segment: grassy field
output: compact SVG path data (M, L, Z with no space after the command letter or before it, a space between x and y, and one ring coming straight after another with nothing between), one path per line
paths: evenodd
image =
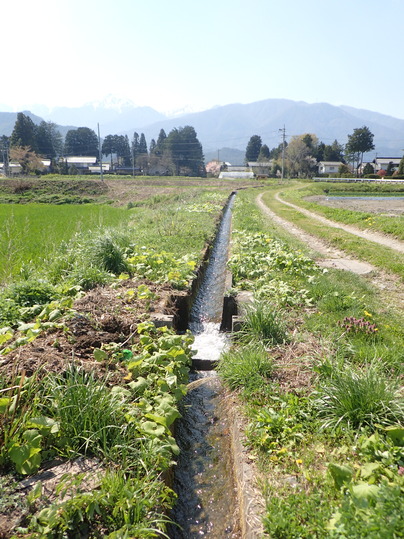
M168 512L176 498L164 481L179 449L171 431L178 414L177 405L187 390L192 336L154 327L149 321L162 299L189 287L207 241L213 237L223 204L237 184L192 179L117 180L92 203L52 205L40 203L1 205L3 225L18 264L8 259L10 280L0 293L0 486L2 493L0 516L22 511L27 518L15 537L63 537L78 533L90 537L154 537L165 532ZM254 295L254 305L245 312L243 328L223 357L218 371L244 412L249 457L258 464L261 490L265 498L264 536L282 539L360 537L393 539L403 536L404 406L402 387L404 356L403 313L385 302L385 293L364 277L336 270L322 271L308 255L310 249L265 218L255 204L257 189L239 191L234 210L230 267L233 275L233 294L246 289ZM102 463L96 487L87 492L82 476L62 478L61 493L75 493L50 503L38 485L27 497L16 494L15 483L38 470L43 463L53 458L72 459L80 456ZM301 225L298 211L273 205L273 192L286 187L268 184L270 206ZM58 202L67 195L71 182L60 191ZM31 236L40 250L30 251ZM369 246L364 244L359 254L365 256ZM330 240L335 231L324 231Z
M125 210L104 205L71 205L31 204L0 204L0 283L18 275L23 265L40 266L47 259L57 256L61 243L71 241L76 234L82 234L106 227L127 226L131 219L131 214Z

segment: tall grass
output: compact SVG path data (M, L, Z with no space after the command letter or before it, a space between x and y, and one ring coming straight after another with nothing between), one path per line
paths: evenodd
M271 376L274 369L272 360L269 356L263 345L259 344L246 346L228 351L221 355L221 360L217 368L218 371L230 389L235 390L244 389L255 390L259 389L267 383Z
M123 392L112 392L105 380L97 380L93 373L88 373L72 365L61 375L50 375L44 382L44 390L46 411L60 424L58 436L64 443L57 442L62 448L63 453L70 457L80 454L110 457L117 447L136 446L135 430L128 425L125 418L125 401L127 397Z
M261 301L256 301L253 305L246 307L244 318L240 332L237 335L237 339L244 343L255 342L261 342L265 346L269 345L284 344L287 340L287 333L284 313L267 302Z
M373 363L359 370L349 366L345 366L334 371L330 379L320 389L315 400L315 404L322 422L322 428L336 429L341 426L346 426L357 429L365 425L374 428L379 425L401 424L404 420L404 397L400 394L398 382L390 379L382 373L379 366Z

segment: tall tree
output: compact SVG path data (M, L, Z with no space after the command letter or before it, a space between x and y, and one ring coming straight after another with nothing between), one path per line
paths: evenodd
M16 115L17 117L13 131L10 138L10 147L16 146L23 147L30 147L32 151L37 151L36 134L36 127L34 123L30 117L21 112Z
M325 145L324 148L323 159L321 160L327 161L344 162L344 147L340 144L339 144L337 140L333 140L335 141L330 145Z
M158 138L156 143L155 154L158 155L163 155L165 147L165 142L167 138L167 136L164 130L165 129L161 129L159 133Z
M134 168L136 161L136 160L139 153L139 134L136 132L134 132L134 136L133 136L131 148L132 152L132 164Z
M42 156L51 159L52 159L62 154L63 144L62 136L58 129L57 125L55 123L42 121L37 128L36 131L37 153Z
M139 140L138 153L139 154L143 155L147 155L148 153L148 151L146 139L144 133L141 133Z
M65 155L78 156L99 156L98 138L95 132L91 129L87 127L80 127L77 129L68 131L65 140Z
M102 154L106 156L110 155L110 159L111 169L113 165L113 154L115 154L117 150L116 149L116 139L115 135L108 135L104 138L102 146Z
M300 176L307 175L310 167L310 157L311 155L309 146L305 143L302 136L294 136L290 141L287 147L286 152L286 159L289 172L292 177L296 177Z
M265 144L264 143L261 147L257 160L258 161L260 162L265 161L269 161L270 159L270 152L269 147Z
M246 163L251 162L256 162L258 159L262 144L262 140L260 136L256 135L253 135L250 139L246 147L245 160Z
M404 175L404 156L403 156L400 161L398 169L398 171L397 171L399 175Z
M345 148L347 154L352 156L353 160L353 165L358 174L359 165L363 162L363 154L372 150L375 148L373 141L374 136L366 125L362 127L354 129L353 133L350 135L348 135L348 141Z
M205 176L206 172L204 164L204 159L202 146L197 137L195 130L192 126L186 126L182 128L174 128L169 134L165 142L165 147L175 167L175 174L195 176Z
M125 166L131 166L132 162L131 150L128 135L125 135L125 139L122 144L122 155L123 161Z

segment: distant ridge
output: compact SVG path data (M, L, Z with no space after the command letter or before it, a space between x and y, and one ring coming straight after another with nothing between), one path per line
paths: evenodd
M175 127L190 125L194 127L207 157L219 155L222 160L232 149L244 152L249 139L253 135L260 135L263 143L267 144L270 149L279 145L281 141L280 129L286 127L287 141L291 136L306 133L315 133L325 144L331 144L336 138L341 145L347 143L347 137L356 128L367 125L374 135L375 150L373 154L402 157L404 145L404 120L366 110L345 106L335 106L325 103L310 104L302 101L295 101L284 99L269 99L247 104L231 104L217 107L200 112L189 113L173 118L169 118L149 107L138 107L128 102L115 103L112 97L107 104L95 103L76 108L59 107L41 117L28 113L36 124L44 119L62 126L60 130L64 135L69 128L86 126L95 130L99 122L102 137L111 134L127 134L131 140L134 131L145 134L148 145L153 137L156 141L161 128L167 133ZM0 112L0 135L10 135L14 125L17 113Z

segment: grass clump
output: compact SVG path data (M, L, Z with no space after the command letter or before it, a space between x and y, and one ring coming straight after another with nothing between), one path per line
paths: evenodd
M120 237L115 234L107 233L107 234L96 237L90 245L90 249L89 258L97 268L111 273L118 274L122 273L128 270L128 266L125 259L123 246L129 247L130 241L130 237Z
M266 302L259 301L248 307L247 306L241 330L238 335L238 339L243 343L254 342L261 342L264 346L282 344L287 341L287 332L284 320L284 314Z
M60 425L57 444L65 455L69 457L80 454L85 455L102 455L107 458L117 445L136 445L133 429L130 429L125 419L126 403L130 391L114 391L109 388L105 380L98 380L94 375L76 367L72 366L61 375L51 375L44 381L46 398L46 413L53 417Z
M322 427L334 429L345 426L355 429L365 426L375 428L379 425L387 426L404 421L404 400L399 391L398 383L387 378L375 364L371 364L358 370L348 366L333 371L330 379L322 385L315 400L315 405L322 420Z
M219 362L218 371L231 390L244 389L252 391L260 389L267 384L274 370L273 362L264 347L260 344L250 345L231 350L222 354L220 364Z

